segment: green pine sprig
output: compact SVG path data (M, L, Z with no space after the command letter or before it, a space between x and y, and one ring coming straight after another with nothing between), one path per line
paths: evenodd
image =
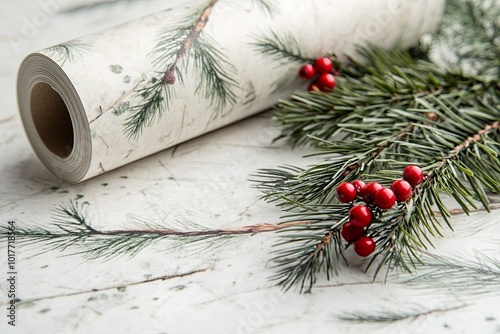
M444 308L426 309L420 306L420 310L378 310L373 312L361 311L357 311L345 312L337 314L333 317L336 319L352 323L360 324L364 323L386 325L404 321L414 321L418 319L424 318L432 314L445 313L456 310L463 309L469 305L465 304Z
M89 259L94 259L108 260L116 257L125 256L132 257L146 248L161 243L161 251L180 251L187 256L201 252L209 253L240 237L281 230L286 227L302 224L303 222L297 221L286 224L261 224L236 227L212 229L192 221L169 219L166 224L160 224L138 216L129 215L134 227L123 229L103 229L95 227L88 212L89 202L81 203L70 201L57 206L53 211L54 224L49 228L38 225L34 227L26 226L19 226L16 230L16 242L24 247L32 247L38 256L50 251L57 251L65 256L72 255L81 255ZM0 241L7 241L10 231L7 226L0 226Z
M350 205L336 204L335 189L340 183L360 178L366 181L377 181L388 187L394 179L401 177L402 169L409 164L418 164L428 176L414 192L411 200L377 216L368 233L376 242L377 250L368 263L368 267L376 263L375 276L384 265L387 269L398 266L410 271L421 261L418 252L432 245L432 238L440 236L443 222L451 228L450 213L441 199L443 193L453 198L465 212L477 207L477 200L489 211L489 194L500 192L500 105L498 81L486 81L441 70L431 62L413 59L408 51L401 50L383 51L373 47L362 51L366 62L355 64L355 73L364 72L363 77L345 74L339 80L336 90L329 93L314 93L298 92L291 99L278 104L276 116L283 124L282 136L294 145L308 142L316 146L324 161L306 168L285 166L281 168L261 170L255 178L264 194L263 198L292 213L292 217L315 222L301 230L297 227L287 232L274 260L278 267L278 284L287 289L295 285L307 291L313 285L317 273L323 271L333 274L345 259L341 252L332 252L327 250L344 248L341 238L320 238L320 236L338 236ZM436 205L440 218L433 210Z
M440 255L431 255L427 254L422 257L425 261L425 265L418 265L414 275L400 277L400 283L412 288L420 289L422 288L445 292L455 292L466 293L474 296L487 294L492 295L498 294L500 283L500 259L480 253L477 253L473 256L466 256L458 254L444 256ZM448 279L453 276L452 280Z
M403 310L399 309L395 310L378 310L370 312L368 311L348 311L333 315L333 318L354 324L378 324L383 326L393 324L399 322L412 322L426 317L433 314L445 313L465 308L470 305L463 304L444 308L434 308L430 309L420 306L414 306L414 310Z
M88 52L90 48L90 44L77 40L73 40L68 42L63 43L47 48L46 51L50 53L55 58L57 63L62 67L67 62L72 62L76 59L80 59L84 53Z
M271 16L271 17L275 14L279 12L279 6L272 0L251 0L254 4L254 5L258 7L265 13Z
M81 255L88 259L94 259L108 260L122 256L132 257L146 248L161 242L163 250L172 251L182 248L184 254L194 254L200 251L209 252L222 246L239 235L238 233L219 233L192 222L178 222L183 229L162 226L142 219L134 219L135 229L111 230L101 230L93 227L88 212L88 203L81 204L77 202L70 201L57 207L54 211L54 228L47 228L39 226L33 227L20 227L16 229L16 242L25 247L31 247L36 250L36 256L56 250L65 255ZM0 235L7 234L8 230L4 227L0 227Z

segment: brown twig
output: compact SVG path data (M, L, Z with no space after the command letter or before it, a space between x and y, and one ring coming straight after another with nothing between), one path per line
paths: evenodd
M177 65L178 61L182 59L189 51L198 38L200 34L205 27L208 21L213 8L218 0L211 0L210 2L201 14L198 20L190 29L188 36L183 41L179 50L176 55L175 59L168 67L164 74L163 81L166 84L171 84L175 83L175 79L174 72Z
M305 220L303 221L297 221L287 222L280 224L271 224L267 223L263 224L251 225L233 228L224 228L207 230L191 231L181 231L170 229L145 229L123 230L99 231L91 232L92 234L111 235L123 235L144 234L167 235L188 237L199 236L212 236L235 235L253 234L277 231L293 226L309 224L312 222Z
M467 148L472 144L477 141L478 141L482 140L482 136L496 130L500 129L500 122L496 120L496 122L487 125L482 129L478 131L478 133L468 137L464 142L458 145L453 149L456 153L457 154L459 154L462 149Z

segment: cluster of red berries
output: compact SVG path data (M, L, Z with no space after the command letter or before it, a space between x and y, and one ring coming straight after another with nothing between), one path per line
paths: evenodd
M424 175L422 171L418 166L410 165L405 168L403 172L403 178L393 182L390 188L386 188L379 183L375 182L370 182L367 184L360 180L356 180L350 183L346 182L340 184L336 190L336 196L339 201L343 203L353 203L359 196L364 201L365 205L353 205L349 211L349 220L341 227L341 234L346 241L350 243L354 242L354 249L357 254L364 257L368 256L374 252L376 246L374 240L370 237L365 235L374 217L373 210L378 212L392 208L396 202L405 202L412 196L413 188L423 181Z
M327 57L323 57L317 59L314 64L307 64L301 67L299 71L299 76L307 80L311 79L316 78L308 87L308 91L321 91L325 92L333 90L335 88L336 82L334 75L332 73L336 73L333 67L331 59Z

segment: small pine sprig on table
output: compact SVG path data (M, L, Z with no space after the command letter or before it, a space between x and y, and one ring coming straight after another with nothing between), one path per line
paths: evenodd
M309 223L284 229L274 261L278 270L274 278L285 290L297 285L301 291L309 291L322 271L329 278L346 263L345 248L355 244L342 229L352 219L348 213L357 200L343 203L337 199L336 191L340 185L361 179L367 182L378 182L386 189L397 179L403 177L403 170L409 165L418 166L424 173L421 184L414 184L410 197L384 209L371 205L373 220L363 227L362 237L371 239L376 247L368 243L357 254L370 256L366 267L375 266L375 276L384 267L389 270L397 266L411 272L416 264L423 263L419 253L432 245L432 238L440 236L443 222L452 229L451 215L442 198L443 193L454 199L464 212L468 213L480 203L486 210L490 210L490 197L500 192L500 82L497 77L469 75L442 69L424 57L418 60L407 50L385 51L374 46L361 50L362 61L353 60L350 64L340 64L334 56L332 60L339 74L334 92L297 92L289 100L280 102L275 109L275 119L281 124L282 132L280 136L293 146L311 144L316 147L322 161L306 168L289 166L260 170L254 177L266 200L276 204L289 213L285 218L305 220Z

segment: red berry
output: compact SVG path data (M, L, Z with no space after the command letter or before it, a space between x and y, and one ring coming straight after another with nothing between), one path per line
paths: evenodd
M356 197L356 189L351 183L343 182L337 187L336 192L336 196L340 202L344 203L348 203L353 201Z
M368 207L363 205L357 205L359 206L354 206L350 209L349 214L349 221L352 225L363 228L369 225L372 221L373 216L372 213Z
M383 187L380 183L374 182L369 182L363 189L362 194L364 201L368 204L373 204L375 195L379 190L383 188Z
M318 86L321 91L330 91L334 89L336 84L336 82L335 78L332 74L328 73L324 73L320 75L316 81Z
M404 169L403 174L403 179L409 183L413 187L419 184L423 181L423 171L417 166L413 165L409 165Z
M394 205L396 201L396 197L394 193L391 189L385 188L378 190L374 198L374 202L376 206L377 206L381 209L389 209Z
M302 66L300 70L299 71L299 76L304 79L309 79L313 78L316 74L316 71L312 64L307 64L303 66Z
M408 200L412 195L412 187L407 181L403 180L397 180L392 183L392 184L390 188L394 193L398 202L404 202Z
M363 181L359 180L355 180L350 183L356 188L357 195L360 196L361 196L363 190L365 186L365 183Z
M333 65L331 59L327 57L321 57L323 58L318 58L315 62L314 66L315 70L319 73L329 73L332 71L333 67Z
M363 227L356 226L349 222L347 222L342 226L341 230L341 234L344 239L348 242L353 242L363 235L364 231Z
M354 245L355 251L359 256L366 257L373 253L375 249L375 243L373 239L369 237L365 236L362 236L356 241Z
M320 88L318 86L316 81L312 83L308 86L308 90L309 92L320 91Z

